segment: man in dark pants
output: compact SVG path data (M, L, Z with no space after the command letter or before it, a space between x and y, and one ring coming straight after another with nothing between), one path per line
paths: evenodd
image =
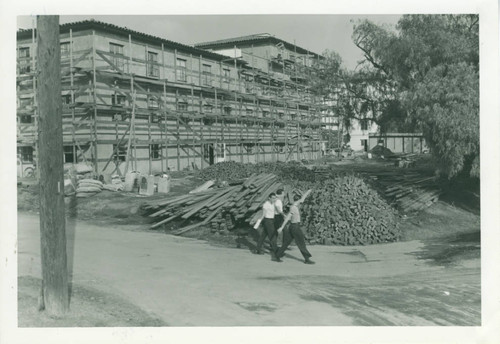
M305 241L305 237L300 227L300 213L298 207L300 203L300 198L297 194L294 197L294 203L291 205L289 214L287 218L289 217L291 223L289 227L284 231L283 236L283 243L281 247L277 253L277 257L280 258L284 256L284 252L294 239L305 260L304 263L307 264L315 264L315 262L310 259L311 255L306 246ZM285 226L287 221L278 229L278 233L279 232L283 231L284 224Z
M268 200L264 203L262 208L263 212L262 216L260 220L263 226L263 231L259 238L256 249L253 252L257 254L262 254L262 249L263 243L266 236L269 238L271 249L271 260L278 262L282 262L277 255L277 234L274 223L275 212L275 208L274 204L276 200L276 193L272 193L268 196Z

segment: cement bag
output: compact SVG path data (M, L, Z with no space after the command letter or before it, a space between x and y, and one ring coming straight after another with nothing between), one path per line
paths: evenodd
M101 181L93 179L82 179L78 181L78 183L79 185L85 183L95 185L101 187L103 186L103 183Z
M82 187L83 186L78 186L78 188L76 190L77 193L96 193L101 192L101 188L92 186L88 186Z
M124 190L127 191L131 191L139 187L139 182L140 172L134 171L130 171L132 172L128 172L125 177L125 183Z

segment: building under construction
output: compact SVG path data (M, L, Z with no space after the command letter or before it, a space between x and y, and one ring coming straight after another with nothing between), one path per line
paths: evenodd
M90 162L97 173L123 174L132 170L153 174L169 170L182 170L188 168L202 168L221 161L254 162L314 159L321 155L321 104L308 90L308 70L321 56L267 34L262 34L199 44L194 47L93 20L60 25L61 70L64 156L65 163ZM36 30L20 30L17 34L17 69L18 173L22 176L33 171L37 158Z

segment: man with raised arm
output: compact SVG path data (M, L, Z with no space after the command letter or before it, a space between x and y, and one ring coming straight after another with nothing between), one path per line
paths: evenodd
M311 255L306 246L305 237L300 227L300 212L298 207L301 203L301 199L298 195L294 195L294 203L290 207L290 211L281 227L277 230L279 234L284 228L289 219L291 225L287 227L283 233L283 243L281 247L277 253L277 257L279 258L283 257L285 251L292 241L294 239L305 260L304 263L307 264L315 264L315 262L310 259Z

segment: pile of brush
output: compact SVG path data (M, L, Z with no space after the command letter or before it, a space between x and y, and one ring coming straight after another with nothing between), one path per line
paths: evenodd
M332 179L314 183L298 183L297 185L303 189L312 187L312 193L301 207L302 219L302 226L310 243L345 245L361 245L397 241L401 235L398 224L399 219L397 211L384 200L360 177L352 174L338 176Z

